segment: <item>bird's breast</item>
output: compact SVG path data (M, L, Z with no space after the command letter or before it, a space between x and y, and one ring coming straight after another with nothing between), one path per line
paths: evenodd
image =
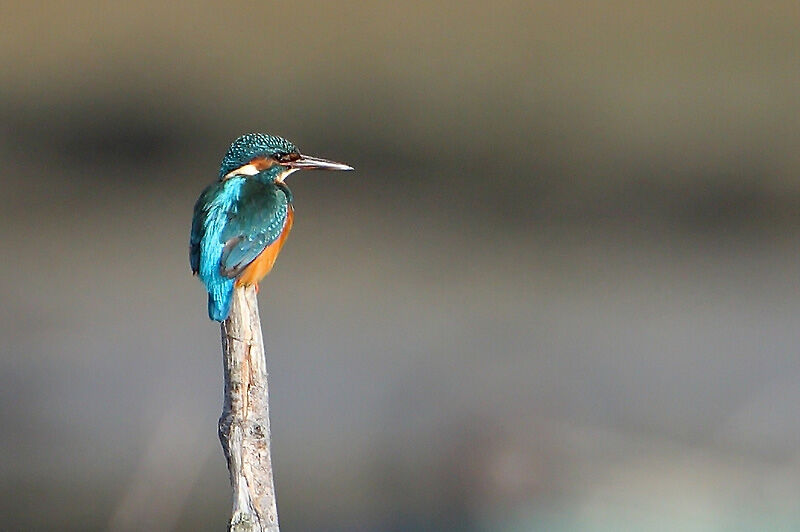
M237 278L236 282L236 286L244 286L258 283L270 272L291 230L293 223L294 211L290 203L289 205L286 220L280 236L273 242L266 247L242 272Z

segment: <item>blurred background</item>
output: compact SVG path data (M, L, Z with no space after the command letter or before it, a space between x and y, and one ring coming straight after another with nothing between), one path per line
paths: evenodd
M282 530L315 532L484 531L695 531L800 530L800 294L798 289L800 220L800 10L796 2L636 2L409 2L175 3L144 0L126 6L110 3L2 2L0 44L0 234L4 272L0 284L0 530L223 530L230 512L230 487L215 428L223 400L219 328L207 319L205 292L189 272L187 249L192 206L234 137L253 130L279 134L295 142L304 152L353 164L356 173L293 175L296 215L293 235L259 293L271 381L273 452Z

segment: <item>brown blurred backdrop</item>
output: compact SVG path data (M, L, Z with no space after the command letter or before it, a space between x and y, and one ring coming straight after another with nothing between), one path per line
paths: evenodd
M281 525L284 532L800 530L800 300L798 290L800 218L800 8L796 2L618 2L412 2L174 3L4 2L0 5L0 237L3 244L0 296L0 530L222 530L230 507L227 474L216 434L222 385L218 327L207 320L203 287L188 273L187 242L192 205L233 138L250 130L281 134L308 153L352 163L356 173L291 177L297 214L294 232L272 275L262 284L260 297L271 378L275 467Z

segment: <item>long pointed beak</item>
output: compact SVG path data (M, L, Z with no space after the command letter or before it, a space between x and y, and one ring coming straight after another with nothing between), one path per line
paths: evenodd
M305 170L310 170L314 169L323 170L334 170L347 171L354 170L354 168L348 165L320 158L302 155L299 159L290 162L288 166L294 169Z

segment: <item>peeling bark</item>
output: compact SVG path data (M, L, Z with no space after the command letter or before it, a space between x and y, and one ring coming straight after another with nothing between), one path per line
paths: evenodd
M266 362L255 285L235 289L230 315L221 325L225 385L223 410L219 422L219 435L227 462L233 491L233 506L229 529L233 532L279 532L270 448L270 429Z

